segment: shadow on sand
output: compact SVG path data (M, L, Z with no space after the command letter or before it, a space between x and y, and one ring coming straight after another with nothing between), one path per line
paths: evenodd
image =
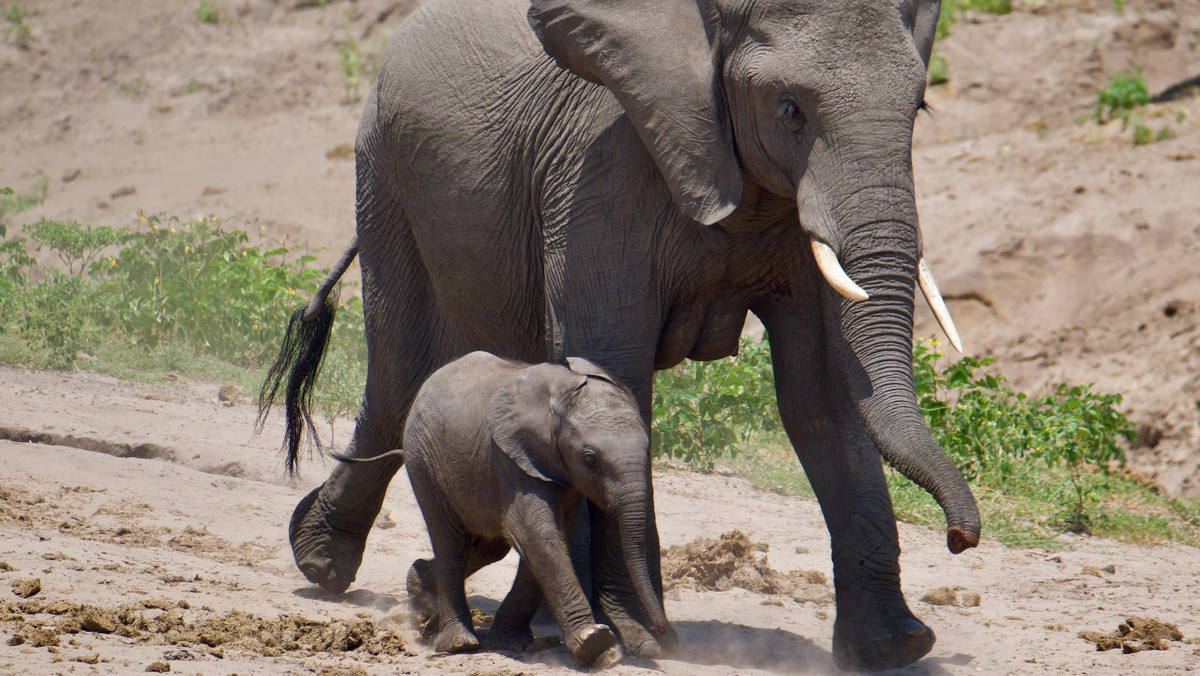
M401 600L392 595L376 593L366 589L356 589L340 594L333 594L325 591L319 586L313 585L294 589L293 594L299 597L314 600L342 603L348 603L355 606L387 612L401 604Z

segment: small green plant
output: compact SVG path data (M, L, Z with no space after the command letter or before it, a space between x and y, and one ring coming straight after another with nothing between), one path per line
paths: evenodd
M1128 123L1129 116L1135 109L1149 104L1151 100L1140 68L1135 67L1132 73L1114 73L1107 84L1097 92L1097 103L1092 115L1097 122L1105 122L1112 119L1121 119L1124 125Z
M33 38L31 29L27 22L23 8L18 4L12 3L0 10L0 14L8 25L3 30L6 39L12 39L19 49L27 50Z
M16 214L43 203L47 194L48 179L43 175L33 187L27 193L17 193L9 186L0 191L0 237L5 234L4 229L8 216Z
M192 94L200 89L200 85L196 80L192 79L188 79L184 85L184 92L187 94Z
M199 3L194 11L196 19L202 23L211 24L215 24L219 23L221 19L219 10L215 2L208 0L204 0Z
M931 55L928 70L929 85L943 85L949 81L949 67L944 57L934 51Z
M1152 102L1140 68L1135 67L1131 73L1114 73L1107 84L1097 92L1097 103L1090 116L1080 120L1093 119L1098 125L1114 120L1121 120L1121 133L1131 129L1132 142L1136 145L1142 145L1168 139L1175 135L1167 126L1155 132L1146 125L1142 116L1136 112Z
M343 103L347 105L356 103L360 100L359 87L363 77L370 75L370 70L364 62L358 43L347 28L347 41L339 47L337 52L339 69L345 77L346 87Z
M1111 8L1113 13L1120 14L1123 12L1126 4L1126 0L1112 0Z
M1011 0L943 0L935 33L935 40L940 40L949 34L950 27L970 11L988 14L1005 15L1011 13Z

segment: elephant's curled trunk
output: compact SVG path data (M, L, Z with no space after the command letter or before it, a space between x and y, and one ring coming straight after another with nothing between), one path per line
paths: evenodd
M912 369L912 327L917 259L902 246L880 246L876 237L875 246L847 257L848 274L870 294L870 300L855 302L840 299L841 331L849 351L843 355L853 397L871 438L885 460L908 478L929 492L944 510L947 521L947 545L952 552L959 553L978 544L981 522L975 499L964 477L932 438L915 399Z

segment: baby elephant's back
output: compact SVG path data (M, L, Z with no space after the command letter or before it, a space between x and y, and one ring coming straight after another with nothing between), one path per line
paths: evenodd
M527 366L507 361L486 352L473 352L443 367L430 376L419 390L410 412L404 435L404 451L410 470L427 472L432 480L440 484L484 486L492 483L489 455L491 433L486 429L485 417L492 398L503 382Z

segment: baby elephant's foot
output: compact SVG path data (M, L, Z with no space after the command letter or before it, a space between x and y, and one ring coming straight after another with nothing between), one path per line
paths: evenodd
M419 559L414 561L407 575L406 584L408 597L411 607L419 616L431 616L435 613L437 589L431 562L425 559Z
M489 649L499 651L523 652L533 640L533 636L528 626L519 628L499 627L494 624L488 636Z
M480 649L480 643L477 637L466 627L446 627L439 633L434 646L437 652L454 653L472 652Z
M611 666L619 662L623 655L619 641L613 631L606 625L594 624L580 632L569 642L568 647L574 659L580 666L600 668Z

